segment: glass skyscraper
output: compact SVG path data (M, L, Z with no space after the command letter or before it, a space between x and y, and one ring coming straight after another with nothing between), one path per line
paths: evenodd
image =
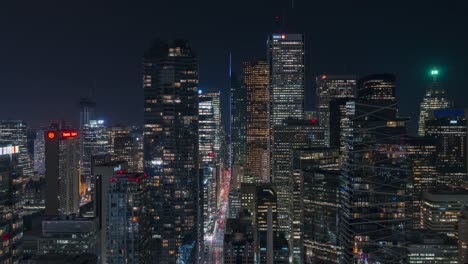
M451 102L447 98L445 90L441 87L439 79L439 72L436 68L430 71L431 79L431 83L426 91L422 101L420 105L420 113L418 125L418 136L425 136L425 126L426 122L430 117L431 112L438 109L448 108L451 107Z
M180 262L192 263L196 261L197 254L202 248L201 241L203 237L201 225L201 214L199 202L201 180L199 175L198 146L198 60L188 41L182 40L177 40L168 42L156 41L144 56L143 75L144 105L144 170L149 177L149 189L148 213L150 218L151 238L150 249L153 255L153 263L173 263Z
M268 56L269 78L270 112L270 128L272 129L277 125L282 125L283 120L288 118L301 119L304 117L304 88L305 82L304 75L305 71L304 42L304 36L301 34L271 34L267 42Z
M256 60L254 61L247 61L243 63L243 79L247 94L247 112L246 116L247 148L247 156L245 174L251 176L255 182L267 182L269 179L269 159L270 155L269 140L270 136L269 129L269 116L268 69L267 61L261 60ZM246 182L243 178L242 182Z

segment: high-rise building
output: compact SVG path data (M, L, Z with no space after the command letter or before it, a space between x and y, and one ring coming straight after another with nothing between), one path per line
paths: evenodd
M255 250L254 237L254 231L252 227L251 221L249 221L247 217L241 217L243 218L227 219L225 231L224 235L223 248L223 252L224 256L223 260L225 264L254 264L254 254Z
M145 223L145 208L144 197L147 186L146 182L146 176L142 174L126 173L119 171L110 180L106 207L108 208L106 216L107 240L106 254L107 256L107 263L151 263L148 258L149 255L147 245L149 237L145 228L149 227Z
M97 254L97 234L98 230L97 225L97 220L94 218L85 218L70 216L65 217L54 217L46 219L42 221L42 234L37 243L38 250L38 254L42 255L51 254L55 254L76 255L86 253L90 253Z
M110 141L110 151L113 161L126 161L128 164L130 172L134 172L143 173L143 136L141 132L135 127L120 126L113 126L108 129Z
M0 263L19 263L22 257L23 224L22 211L22 194L23 184L21 172L18 166L19 164L20 150L19 146L0 144L0 193L2 194L0 197L0 211L2 216L0 219L0 235L2 239L2 243L0 245Z
M305 75L304 36L301 34L271 34L267 40L268 58L269 84L270 110L270 127L273 131L275 125L282 125L283 120L288 118L301 119L304 117L304 103Z
M232 157L231 159L232 167L238 166L243 167L246 161L246 111L247 107L246 105L247 97L246 88L243 83L242 78L235 74L236 73L231 73L230 78L230 113L231 131L230 135L231 139L231 153Z
M347 139L351 134L352 130L350 124L350 120L346 113L348 107L352 107L352 98L340 98L336 99L332 99L329 104L329 121L330 119L329 128L329 139L330 147L339 149L340 155L340 166L342 166L343 161L344 157L343 156L345 149L345 143Z
M82 182L86 187L86 193L82 193L81 196L89 195L88 200L95 196L94 185L94 180L91 172L92 168L92 162L93 156L101 154L105 154L110 152L110 141L109 134L105 125L104 120L89 120L88 123L84 124L80 138L81 143L84 144L80 147L83 151L81 158L81 175Z
M448 108L452 106L446 95L445 89L442 88L439 79L439 71L435 68L430 71L431 81L420 104L420 113L418 125L418 136L425 136L425 123L430 117L432 111L440 109Z
M269 146L270 142L269 109L269 104L270 100L268 86L269 81L268 66L267 62L262 60L248 61L243 63L243 80L247 95L246 110L247 108L246 121L246 132L247 136L246 147L246 165L244 175L249 175L257 182L265 182L269 181L270 172L269 165L270 150ZM245 178L240 181L245 183Z
M330 135L331 131L330 122L330 103L333 99L348 98L354 98L356 91L356 76L324 75L316 77L316 88L317 104L319 115L319 124L323 127L325 132L325 136L326 146L330 146Z
M198 60L188 41L182 40L168 42L156 41L144 56L143 75L144 103L144 170L148 175L149 189L148 214L150 218L151 233L152 237L150 249L153 254L152 260L156 263L174 263L178 261L195 262L198 257L196 253L202 250L203 229L199 201L201 183L198 166Z
M33 169L34 173L38 174L39 175L45 175L45 147L44 130L38 130L36 133L36 137L34 141L34 162Z
M459 186L466 181L467 171L466 172L467 158L466 152L467 150L467 123L464 109L440 109L433 111L432 117L425 121L425 135L434 138L437 143L437 159L436 164L439 175L438 178L438 183Z
M440 234L427 230L417 230L409 233L406 238L408 245L407 247L408 251L407 263L412 264L457 264L457 241L454 239L449 237L444 234Z
M427 191L436 186L438 175L436 167L437 153L437 147L435 139L424 137L409 137L406 147L406 154L410 163L410 180L412 187L412 208L413 228L418 229L422 228L422 216L421 212L422 208L422 196L425 191Z
M5 145L9 145L18 146L19 148L18 165L17 165L23 178L28 179L33 175L33 171L31 166L30 159L27 146L28 142L27 135L27 126L23 121L19 120L0 120L0 144Z
M340 186L341 208L340 231L340 244L343 248L341 260L345 263L363 263L367 261L371 263L394 263L403 261L405 256L404 251L403 234L411 225L409 209L410 196L407 189L408 185L408 166L404 148L406 140L406 120L397 116L398 110L395 95L395 76L388 74L379 74L365 77L358 82L358 98L347 106L347 113L352 131L346 141L343 169Z
M44 133L45 140L46 176L47 193L46 194L46 214L51 216L77 214L79 210L80 197L79 192L79 165L80 157L79 138L78 131L74 130L49 130Z
M304 223L303 221L304 232L303 239L306 252L306 263L339 263L339 259L341 251L339 244L339 212L340 208L339 191L340 186L339 177L339 170L327 170L316 168L311 170L307 169L303 170L303 189Z
M217 209L217 201L219 184L220 168L221 170L220 164L221 132L220 97L220 92L210 92L204 93L200 89L198 111L199 111L198 120L199 124L198 128L199 162L200 162L199 167L202 171L203 183L202 189L203 195L203 223L205 236L210 235L206 233L208 231L212 216L215 216Z
M293 154L294 150L307 148L324 146L324 137L323 128L319 126L315 120L305 120L285 119L282 125L275 126L273 137L275 139L272 145L271 157L272 163L272 181L276 188L276 192L278 199L278 230L284 232L290 243L295 245L290 247L293 252L293 258L302 263L303 250L302 239L302 220L301 207L297 208L298 215L294 214L294 201L302 202L302 183L301 176L293 177Z
M423 195L422 212L423 228L444 234L446 234L451 237L456 237L457 233L457 224L464 209L468 204L468 190L460 188L443 188L439 187L439 188L426 192Z
M468 207L465 207L463 210L458 223L458 264L463 264L468 263Z

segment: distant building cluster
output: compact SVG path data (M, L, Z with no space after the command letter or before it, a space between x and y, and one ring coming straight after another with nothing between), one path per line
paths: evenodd
M449 100L438 68L431 69L420 107L417 136L408 132L409 117L401 115L397 98L397 80L394 74L380 73L363 76L322 74L315 78L315 111L305 110L305 101L313 100L305 96L306 71L304 34L269 34L264 58L245 59L240 66L241 72L229 72L229 113L222 112L221 90L199 89L199 59L188 40L155 41L145 54L142 61L143 111L143 126L111 125L96 114L97 105L92 98L81 98L78 128L69 126L63 121L54 121L48 126L32 129L20 120L0 120L0 238L0 263L162 263L291 264L336 264L468 263L468 216L467 113ZM229 115L227 130L222 123L222 115Z

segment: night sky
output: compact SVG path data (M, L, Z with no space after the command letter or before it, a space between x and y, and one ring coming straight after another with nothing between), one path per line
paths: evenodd
M306 33L306 105L310 110L314 105L314 76L318 74L362 74L385 72L397 73L397 92L402 114L417 119L419 102L423 94L429 68L434 65L439 66L450 98L460 107L468 106L468 10L467 1L426 1L418 0L396 1L360 1L356 0L334 1L295 0L295 8L291 11L291 0L245 0L227 1L185 0L175 1L157 0L111 1L93 0L73 1L3 0L0 9L0 86L1 92L0 119L23 119L33 126L46 125L52 120L62 118L74 124L78 122L78 103L80 96L93 95L98 105L98 115L112 123L142 124L141 57L153 39L185 38L191 40L200 60L200 85L202 89L221 89L223 96L223 111L228 111L228 69L229 51L233 54L234 69L238 70L241 60L266 56L266 35L275 29L274 17L286 15L286 26L292 31Z

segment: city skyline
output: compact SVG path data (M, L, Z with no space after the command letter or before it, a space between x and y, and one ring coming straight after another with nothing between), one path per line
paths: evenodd
M306 98L311 98L305 102L306 110L310 110L315 100L314 78L321 74L353 74L360 76L377 72L388 72L397 74L398 98L401 102L401 115L412 116L410 132L416 131L419 108L411 103L422 98L428 82L427 73L431 67L438 66L441 72L441 78L449 97L455 101L455 105L464 105L466 96L463 87L463 69L467 60L466 46L468 38L457 33L463 31L466 18L458 12L466 8L466 3L454 3L450 6L428 2L424 4L395 2L392 6L382 6L370 3L333 5L324 3L311 4L305 1L295 1L295 9L291 10L289 1L276 1L251 3L245 8L247 2L237 2L225 11L216 11L216 7L207 3L184 3L187 8L182 11L179 22L165 14L177 11L177 6L169 3L114 4L109 6L97 3L91 8L85 3L70 5L53 5L31 3L35 13L23 10L15 3L8 3L2 11L9 11L3 17L5 24L12 24L12 30L2 29L6 39L0 46L0 56L4 61L0 83L4 91L5 103L0 106L4 119L22 119L32 126L47 125L51 120L63 118L77 126L77 118L73 114L78 107L77 98L92 95L96 98L99 116L111 123L127 123L142 124L141 90L141 57L154 38L169 39L180 37L190 39L200 58L200 87L205 90L221 90L223 112L227 111L229 91L229 53L232 52L232 67L240 70L241 61L258 57L266 57L266 40L269 33L276 32L275 16L284 17L291 32L305 33L306 52ZM13 107L23 93L33 94L21 102L39 109L33 113ZM33 48L25 50L15 43L26 43L26 37ZM326 19L327 10L334 10L333 19ZM82 24L81 16L90 18ZM247 49L244 43L247 39L251 43ZM45 97L41 100L33 100L38 96ZM125 110L116 105L126 105ZM190 7L197 11L192 14ZM214 19L220 23L211 23ZM56 109L62 109L58 115Z

